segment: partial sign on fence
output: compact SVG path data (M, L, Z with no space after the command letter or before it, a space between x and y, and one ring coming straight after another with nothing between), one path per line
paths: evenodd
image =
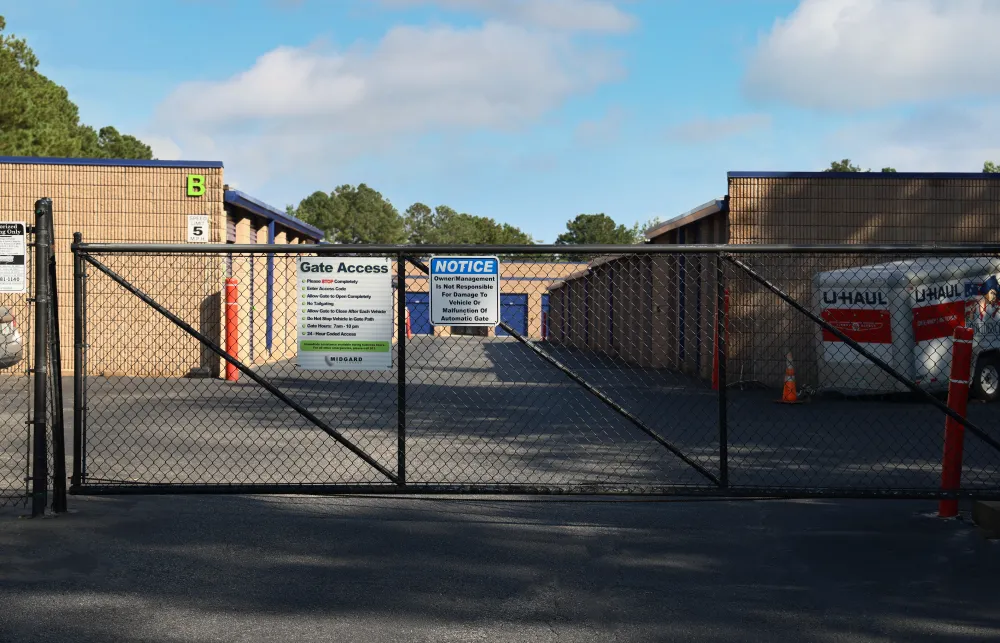
M26 267L26 224L22 222L11 222L9 223L0 223L0 292L11 293L23 293L27 292Z
M300 368L312 370L383 370L392 368L392 341L393 323L391 262L388 258L356 257L310 258L298 258L298 364Z
M500 295L500 262L496 256L436 256L430 260L430 315L432 325L495 326L499 323Z

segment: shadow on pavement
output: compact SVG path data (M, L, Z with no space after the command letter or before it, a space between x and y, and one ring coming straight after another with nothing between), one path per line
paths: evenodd
M73 499L74 515L34 521L0 517L0 641L336 641L737 641L985 641L1000 638L1000 609L994 599L1000 551L964 523L930 518L934 503L891 501L639 502L447 499L186 496Z

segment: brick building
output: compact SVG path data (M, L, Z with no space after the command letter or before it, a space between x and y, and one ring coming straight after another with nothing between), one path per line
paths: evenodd
M73 268L71 248L73 232L81 232L85 242L188 243L189 217L207 216L208 226L205 241L216 243L317 243L322 237L322 231L225 185L222 162L162 161L0 157L0 221L33 221L34 201L45 196L52 198L63 362L64 371L72 368ZM294 311L294 289L274 287L273 257L262 255L234 261L218 256L177 257L166 272L163 257L108 257L109 264L194 326L214 338L220 337L221 295L227 275L242 277L247 314L242 332L247 335L246 350L279 356L295 343L286 333L276 340L274 310ZM218 364L182 331L136 299L126 307L117 302L123 317L99 328L90 327L89 371L95 374L136 373L136 368L147 374L182 375L217 371ZM99 308L109 302L133 297L106 278L90 270L88 307ZM26 296L2 295L2 300L14 310L30 342L30 323ZM259 349L249 338L260 338Z
M1000 242L1000 175L973 173L931 173L729 172L727 194L645 231L648 244L912 244ZM550 338L554 341L624 359L637 365L675 370L703 378L711 376L717 291L714 255L607 258L592 262L589 268L554 285L550 292ZM732 268L725 269L731 299L729 369L739 379L778 384L784 372L784 356L789 349L796 358L800 385L815 380L815 330L812 323ZM818 272L884 261L886 256L752 256L746 259L799 302L811 302L812 276Z

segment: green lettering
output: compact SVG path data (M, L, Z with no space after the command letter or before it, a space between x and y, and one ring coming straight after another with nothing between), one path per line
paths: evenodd
M202 175L187 175L187 196L192 197L199 197L204 195L205 191L205 177Z

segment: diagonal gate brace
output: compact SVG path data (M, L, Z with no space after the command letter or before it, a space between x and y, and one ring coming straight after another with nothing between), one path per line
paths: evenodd
M373 458L349 440L340 432L334 429L272 384L257 374L237 359L190 325L119 275L89 255L83 254L84 259L119 285L131 293L214 352L295 411L318 428L322 430L393 483L401 484L396 475L381 465Z
M522 335L509 325L501 320L498 326L527 347L538 356L559 370L576 383L643 432L715 485L721 486L720 479L705 468L683 453L679 448L668 441L647 425L641 420L552 356L540 348L532 341ZM421 261L413 257L404 257L425 274L429 274L429 268Z

